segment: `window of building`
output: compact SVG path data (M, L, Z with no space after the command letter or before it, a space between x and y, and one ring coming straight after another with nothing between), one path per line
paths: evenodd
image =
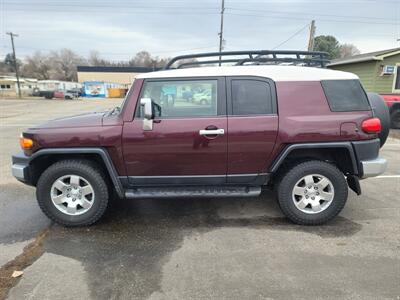
M400 66L397 67L396 76L394 89L396 90L400 90Z
M3 84L1 85L0 86L1 91L2 90L11 89L11 85L7 84Z

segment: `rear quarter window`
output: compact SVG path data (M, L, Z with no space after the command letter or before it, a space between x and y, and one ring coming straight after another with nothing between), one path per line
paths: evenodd
M331 111L337 112L358 111L362 111L371 110L369 102L365 92L361 85L360 80L322 80L321 83L323 89L330 107Z

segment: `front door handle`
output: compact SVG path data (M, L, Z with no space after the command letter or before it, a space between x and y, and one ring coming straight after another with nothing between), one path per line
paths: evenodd
M224 135L225 132L224 129L214 129L210 130L204 129L205 130L201 130L200 129L199 134L203 136L208 135Z

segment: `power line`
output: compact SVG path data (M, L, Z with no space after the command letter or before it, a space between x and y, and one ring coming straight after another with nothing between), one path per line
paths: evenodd
M231 7L226 7L227 10L245 11L254 12L263 12L277 14L288 14L288 15L292 14L297 15L301 14L299 15L319 16L330 17L347 18L352 19L356 18L363 19L372 20L370 19L381 20L388 20L388 18L386 17L377 17L365 16L345 15L325 14L316 13L312 12L308 13L303 13L286 11L282 12L282 11L267 10L259 9L256 10L252 9L239 8ZM392 20L395 21L395 19Z
M295 32L295 33L285 40L276 46L271 49L274 50L278 48L296 36L302 32L305 28L309 27L310 24L307 24L299 30Z
M159 51L153 52L149 51L149 53L153 54L153 55L179 52L183 52L196 50L207 49L211 49L216 47L215 45L211 45L209 46L192 48L180 49L173 50ZM102 55L117 56L133 56L136 54L133 52L118 52L120 53L112 52L106 52L100 51L98 52ZM57 49L40 48L32 47L19 47L19 49L23 49L40 51L49 52L55 52L61 49ZM86 55L78 52L76 52L80 55L84 56ZM6 49L6 46L2 47Z
M74 3L62 4L64 3L40 3L41 5L45 5L45 8L49 8L52 7L56 8L60 7L75 8L81 9L82 8L89 8L93 9L100 8L114 8L112 9L120 8L124 9L129 8L149 9L153 10L156 9L173 9L196 10L214 10L219 9L214 6L210 7L200 6L164 6L160 5L154 6L132 5L128 5L118 6L114 4L101 4L89 5ZM36 8L43 9L36 3L25 3L7 2L3 3L10 7L13 6L21 6L25 7L30 6L34 6L31 8Z
M362 24L379 25L399 25L399 23L379 22L356 21L341 20L329 19L318 19L318 21L322 22L326 22L347 23L358 23ZM245 14L229 13L225 13L228 15L240 16L251 17L271 18L282 19L286 19L295 20L293 19L300 20L308 20L307 18L303 18L288 16L287 17L281 16L274 16L255 14Z
M165 14L165 8L159 11L155 11L156 8L153 8L148 11L142 11L138 10L132 11L118 11L114 9L112 12L114 14L137 15L148 14ZM81 13L85 15L88 14L84 11L78 10L68 10L64 9L62 10L42 8L36 9L38 8L29 9L29 12L45 12L60 13L65 14L66 12L77 13L77 14ZM182 11L181 12L175 11L169 11L168 14L171 15L218 15L218 12L197 12L192 9L188 12ZM96 10L96 8L92 8L92 13L101 14L111 15L110 10ZM27 12L27 9L13 8L8 8L4 11L15 12Z
M330 23L328 22L339 23L367 24L372 25L399 25L400 23L392 22L375 22L356 20L329 19L324 19L322 18L317 21L322 22ZM247 17L255 17L280 19L299 20L307 20L310 18L304 17L294 17L289 15L287 16L274 16L263 14L249 14L233 13L225 12L226 15L238 16ZM131 15L156 14L165 14L165 10L154 11L155 7L149 11L121 11L113 10L113 14ZM199 12L191 10L187 12L185 11L172 11L167 13L170 15L194 15L198 16L207 15L218 15L221 13L215 12ZM67 12L80 13L80 11L72 10L65 10L39 9L33 8L35 9L30 9L30 12L48 12L65 14ZM105 14L110 16L110 12L106 10L103 11L94 9L91 11L97 14ZM26 9L10 8L12 9L4 9L11 12L26 12Z

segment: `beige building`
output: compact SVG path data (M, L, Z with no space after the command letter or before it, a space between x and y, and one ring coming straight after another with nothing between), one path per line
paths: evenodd
M17 97L18 95L18 89L17 80L15 76L10 76L4 75L6 76L0 76L0 98L3 97ZM27 78L19 78L20 83L21 93L24 96L31 95L38 81L37 79Z
M78 82L82 83L90 81L94 81L112 83L117 83L122 85L126 88L129 88L137 75L142 73L149 72L153 71L153 68L141 67L112 67L90 66L78 66L77 69Z

